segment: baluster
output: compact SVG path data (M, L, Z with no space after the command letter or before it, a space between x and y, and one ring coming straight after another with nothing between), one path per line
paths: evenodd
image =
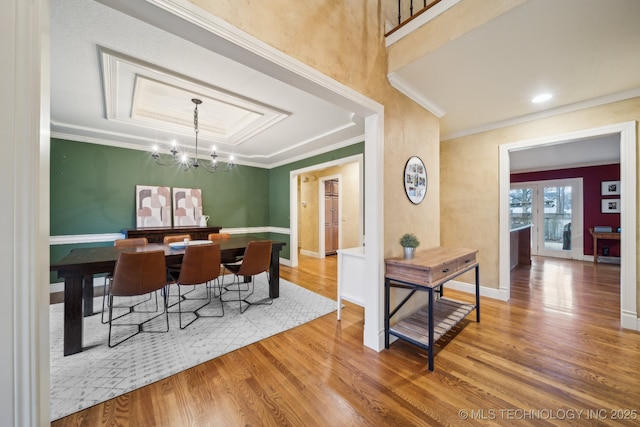
M410 16L413 16L413 0L410 0Z
M401 23L401 0L398 0L398 25L402 24Z

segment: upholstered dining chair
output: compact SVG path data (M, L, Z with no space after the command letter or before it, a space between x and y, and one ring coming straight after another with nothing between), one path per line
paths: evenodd
M164 236L163 243L163 244L167 245L171 243L178 242L182 242L186 239L190 241L192 237L188 234L181 234L179 235L170 235Z
M157 251L131 252L123 252L119 253L114 270L113 279L109 288L108 301L109 314L108 316L109 330L108 343L109 347L113 347L125 341L142 332L168 332L169 328L168 313L166 299L163 297L163 311L139 323L122 323L113 321L132 315L133 311L133 306L128 313L113 318L114 298L129 298L157 292L166 286L166 267L165 254L163 250ZM137 326L137 331L116 342L112 342L112 327L126 327ZM165 314L166 330L144 331L145 324Z
M207 235L209 240L213 242L218 242L231 239L231 233L211 233ZM223 267L225 263L226 264L239 263L242 259L242 255L235 256L231 255L223 256L222 261ZM222 274L224 276L224 266Z
M269 272L272 248L272 242L269 240L262 240L258 241L250 241L246 247L241 264L225 264L225 268L234 274L233 283L224 287L229 293L238 291L238 299L222 300L226 302L238 302L241 314L251 305L268 305L272 304L272 299L268 297L262 300L253 302L247 300L255 292L255 276L265 272L269 280ZM241 284L240 277L251 277L250 285L250 289L242 289ZM235 285L236 289L229 289L234 287ZM249 292L244 294L242 292Z
M221 259L220 248L219 244L207 244L192 246L188 246L185 251L179 271L169 270L170 273L178 288L178 302L171 305L173 306L178 305L178 309L180 328L184 329L200 317L222 317L224 314L224 307L221 300L220 303L221 313L214 315L205 315L198 312L203 308L211 303L212 299L212 294L215 299L215 289L211 289L207 284L213 281L218 282L218 297L220 297L222 289L218 279L220 273ZM201 284L205 285L205 297L187 297L182 291L182 286L195 286ZM183 311L182 304L191 301L205 301L192 311ZM183 313L190 313L195 316L191 321L183 325L182 317Z
M164 236L163 240L163 244L165 245L169 245L170 243L183 242L184 242L185 239L189 241L191 240L191 236L188 234L181 234L179 235L168 235ZM173 264L168 266L169 270L179 270L180 268L180 264Z
M130 238L118 239L114 241L114 247L118 248L122 248L142 246L146 246L148 243L147 237L140 237L138 238ZM101 316L101 320L103 324L107 323L105 305L107 299L108 289L113 278L113 274L107 274L104 281L103 288L102 312ZM134 305L134 307L147 301L147 300L138 303ZM157 309L157 297L156 295L156 311ZM153 298L149 294L149 299Z

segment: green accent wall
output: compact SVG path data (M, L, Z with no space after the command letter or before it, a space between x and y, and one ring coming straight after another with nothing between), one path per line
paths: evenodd
M174 167L155 165L148 152L86 143L53 139L51 146L51 179L50 184L51 206L51 236L119 232L123 229L135 228L135 185L148 185L202 189L203 213L210 215L209 224L228 228L265 226L269 224L269 170L239 165L229 172L209 173L203 170L182 171Z
M289 228L289 175L290 171L358 154L364 153L364 142L282 166L270 170L261 168L238 165L232 171L210 174L203 170L182 171L174 167L160 166L154 163L149 152L53 138L51 142L50 211L50 236L114 233L119 233L124 229L135 228L135 185L146 185L191 188L201 188L204 214L210 215L209 224L229 228L264 227L269 226ZM50 246L51 261L56 262L76 247L101 246L112 244L106 243L58 245ZM256 233L250 235L288 242L281 253L282 258L290 259L289 235L276 233ZM60 281L52 272L51 283Z

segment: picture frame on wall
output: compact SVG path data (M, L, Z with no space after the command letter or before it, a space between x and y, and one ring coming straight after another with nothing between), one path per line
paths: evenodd
M427 192L428 180L426 168L422 160L416 156L411 156L407 162L404 169L403 178L405 192L409 200L414 204L418 204L422 202Z
M620 199L602 199L601 202L601 212L604 213L619 213L621 212L620 207Z
M605 196L612 195L620 195L620 181L602 181L601 184L601 195Z

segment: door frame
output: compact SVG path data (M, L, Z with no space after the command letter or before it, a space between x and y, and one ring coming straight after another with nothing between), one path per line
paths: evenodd
M510 259L509 222L510 152L546 145L560 144L566 141L613 134L620 134L621 172L621 254L620 323L623 328L640 330L637 308L636 252L637 247L636 234L637 221L636 204L637 173L636 156L636 120L599 127L505 144L499 146L499 215L500 219L499 242L499 292L502 299L508 300L510 295Z
M298 226L298 206L299 202L297 188L299 176L305 174L335 166L357 162L359 169L359 189L360 193L359 202L359 209L360 223L361 227L365 225L364 210L364 204L365 200L364 191L364 154L358 154L303 168L290 171L290 206L289 210L290 214L290 242L297 242L299 233ZM297 250L290 250L290 266L295 268L298 264L298 254ZM359 233L361 237L363 233ZM365 242L361 241L361 245ZM322 246L324 249L324 242Z

